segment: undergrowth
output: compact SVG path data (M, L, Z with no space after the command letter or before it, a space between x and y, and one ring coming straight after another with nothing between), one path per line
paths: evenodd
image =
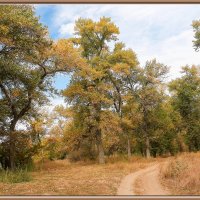
M18 169L14 171L6 170L1 170L0 173L0 182L7 183L15 183L28 182L32 180L32 178L30 174L27 170L28 169Z

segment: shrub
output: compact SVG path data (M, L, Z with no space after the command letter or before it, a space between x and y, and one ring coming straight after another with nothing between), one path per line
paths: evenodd
M180 177L183 172L187 167L187 163L186 163L181 160L175 160L171 161L168 165L167 169L166 169L164 174L165 178L176 178Z
M186 153L179 155L175 158L172 160L162 168L161 169L161 177L168 188L171 190L173 194L177 195L181 194L182 195L199 195L200 193L200 172L199 174L200 168L200 154L199 152L197 153Z

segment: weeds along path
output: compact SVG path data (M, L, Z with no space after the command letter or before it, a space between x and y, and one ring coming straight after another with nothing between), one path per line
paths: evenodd
M130 174L126 176L125 176L120 185L117 192L117 195L169 195L169 192L165 189L164 189L160 183L159 178L159 164L156 164L152 166L146 168Z

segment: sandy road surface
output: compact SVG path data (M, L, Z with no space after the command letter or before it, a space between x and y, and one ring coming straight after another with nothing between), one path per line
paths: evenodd
M152 166L146 168L130 174L126 176L125 176L120 185L117 192L117 195L169 195L169 192L165 189L162 186L159 181L159 164L156 164Z

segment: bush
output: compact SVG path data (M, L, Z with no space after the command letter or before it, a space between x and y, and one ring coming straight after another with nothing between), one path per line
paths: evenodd
M127 155L121 154L116 154L116 153L112 155L106 157L106 162L109 163L114 163L124 161L122 162L127 162L128 160L128 159Z
M77 162L75 161L92 161L96 160L97 155L97 151L95 150L94 146L91 145L91 141L88 140L88 138L83 140L82 140L80 145L78 149L70 151L70 153L68 155L68 159L73 162L73 161Z
M168 164L168 165L167 169L166 169L164 174L165 178L179 178L183 172L187 167L187 163L186 163L181 160L174 160L172 161Z
M91 150L85 147L83 147L78 150L70 152L68 156L68 159L73 162L80 161L90 161L94 160L93 161L95 160L95 156L96 156L95 152L91 152Z
M17 169L19 170L12 171L6 170L2 170L0 173L0 182L7 183L13 183L28 182L32 180L32 178L28 172L26 171L28 170Z
M22 168L32 167L33 164L32 157L38 153L40 149L40 143L33 142L31 138L30 137L30 132L28 131L16 131L15 134L15 150L14 148L15 154L15 160L14 158L15 165L16 167L21 169ZM9 140L6 140L1 143L0 152L0 165L5 171L7 168L11 168L10 163L10 158L8 152L10 151L9 148L10 147Z
M186 153L179 155L168 163L162 168L161 169L161 177L168 188L171 190L173 194L178 195L199 195L200 193L200 172L199 174L200 168L200 154L199 152L197 153Z

